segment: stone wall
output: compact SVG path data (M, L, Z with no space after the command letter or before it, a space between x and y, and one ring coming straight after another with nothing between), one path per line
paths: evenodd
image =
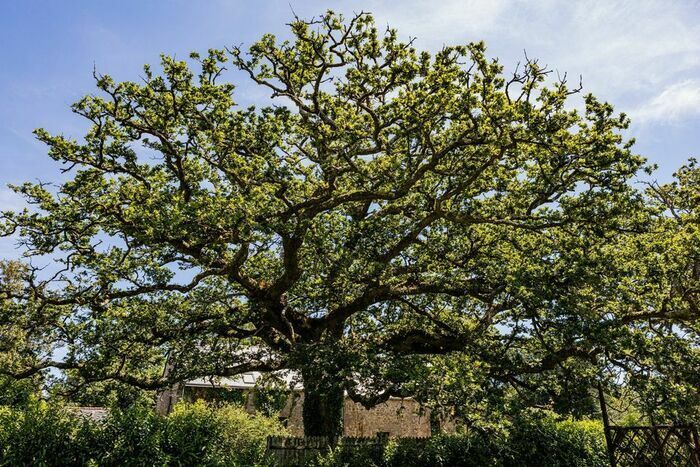
M387 433L392 437L426 437L431 435L430 416L429 410L421 407L419 403L412 399L397 399L393 398L368 410L361 405L346 398L344 408L344 436L359 437L375 436L379 433Z
M346 397L344 404L343 413L343 436L352 437L373 437L380 433L387 433L392 437L426 437L431 435L430 413L429 409L421 407L419 403L412 399L405 399L393 398L368 410L361 405ZM248 390L230 390L199 387L188 387L185 391L185 399L190 401L199 399L214 400L221 398L229 401L244 402L247 411L254 412L254 401L253 392ZM281 411L280 417L286 424L293 436L304 436L302 415L303 393L295 392L289 399L285 406ZM240 394L240 397L231 397L231 394Z
M379 433L387 433L392 437L426 437L431 435L430 414L429 409L421 408L419 403L412 399L403 399L393 398L368 410L346 397L343 412L343 435L351 437L370 437L375 436ZM303 395L299 395L294 402L289 404L282 412L282 416L287 418L287 425L294 436L303 436L303 426L302 415Z

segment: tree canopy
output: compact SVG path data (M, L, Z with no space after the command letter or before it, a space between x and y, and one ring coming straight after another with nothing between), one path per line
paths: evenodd
M37 129L36 134L70 178L57 186L28 183L14 188L33 206L25 211L2 213L2 233L16 236L27 257L51 258L53 269L21 265L21 284L3 279L2 329L4 374L28 377L53 366L85 382L115 380L150 390L199 376L228 376L247 371L295 370L303 378L308 402L304 405L306 434L337 433L343 391L370 407L393 395L430 393L429 381L480 374L497 387L532 388L535 377L560 381L571 370L590 379L614 364L629 374L666 365L651 348L641 362L628 351L650 341L670 346L667 336L697 358L697 344L673 327L697 319L698 228L698 170L691 166L680 171L676 185L653 186L647 197L630 183L646 164L622 135L630 120L590 94L583 97L581 110L570 104L578 91L529 58L508 76L499 61L487 58L484 43L445 47L432 55L400 39L395 30L378 31L370 14L345 19L330 12L314 21L293 20L288 41L266 35L247 50L235 46L182 61L163 56L159 71L145 66L142 82L121 82L96 74L98 93L82 99L71 108L91 125L81 140ZM240 108L228 67L269 93L270 104ZM162 372L167 357L171 371Z

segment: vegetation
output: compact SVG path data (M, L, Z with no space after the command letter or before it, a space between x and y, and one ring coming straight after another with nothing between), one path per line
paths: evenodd
M164 466L168 465L247 466L270 465L271 459L265 455L266 436L286 433L275 419L259 415L251 416L238 407L229 406L213 407L200 403L178 405L168 417L157 416L151 409L135 406L125 410L115 410L103 421L97 422L55 405L33 402L21 409L0 408L0 465L105 465ZM607 466L601 422L566 420L546 411L524 412L499 432L486 433L476 431L452 436L442 435L426 439L394 439L383 449L336 449L308 463L320 466L484 466L488 465L501 466Z
M95 422L59 406L33 402L23 409L0 408L0 465L100 465L111 466L132 465L136 466L193 465L251 466L268 464L265 453L266 437L272 435L285 435L285 430L275 419L259 415L251 416L240 408L232 406L210 407L200 403L177 406L172 414L166 417L158 416L149 408L135 406L125 410L113 410L107 419L101 422Z
M474 432L453 436L440 435L426 441L407 439L396 439L388 446L380 465L397 466L559 466L603 467L608 465L602 425L599 421L575 421L544 412L524 412L512 421L507 428L495 433Z
M693 161L679 170L674 183L638 190L634 177L652 171L623 135L630 121L608 104L556 80L534 60L528 60L511 75L477 43L446 47L432 56L400 40L396 30L378 31L370 14L344 19L330 12L315 21L293 20L289 41L267 35L248 49L211 50L186 62L163 56L161 71L145 67L143 82L119 82L97 74L98 95L83 97L72 109L92 126L81 139L35 131L69 179L55 186L27 183L13 188L27 199L32 209L1 214L0 234L16 236L31 263L4 262L0 279L0 374L16 379L47 377L50 369L61 370L67 394L91 384L122 384L151 391L195 377L235 375L247 371L293 370L305 384L304 427L309 436L340 433L343 392L370 408L393 395L412 396L474 428L487 428L530 407L545 407L580 418L595 413L590 390L600 381L613 393L630 390L640 412L649 419L679 421L697 417L699 380L700 172ZM271 103L258 108L239 108L226 66L270 93ZM166 457L162 438L144 418L143 439ZM52 265L46 271L36 266L42 259ZM139 445L129 438L116 446Z

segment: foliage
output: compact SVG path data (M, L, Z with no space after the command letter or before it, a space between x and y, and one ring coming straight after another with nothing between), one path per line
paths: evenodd
M184 465L257 465L265 459L266 438L273 435L278 436L287 434L276 419L259 414L251 415L239 407L233 406L210 407L201 402L188 405L181 404L168 416L164 433L163 450L172 462Z
M94 455L99 465L166 465L168 458L163 446L165 439L165 427L164 420L147 407L136 406L123 410L116 409L110 412L110 415L99 431L95 445L99 446Z
M90 453L93 429L89 423L66 412L57 406L41 402L34 401L21 408L15 408L0 406L0 465L85 465L90 458Z
M94 422L64 408L44 403L34 403L25 408L0 407L0 465L99 465L112 466L211 465L244 466L265 465L266 437L270 435L285 435L285 431L275 419L260 415L250 416L240 408L229 406L214 408L200 402L192 405L178 404L172 414L166 417L157 416L151 409L136 406L125 410L113 409L105 421Z
M515 422L511 431L509 439L512 452L512 465L582 466L595 467L602 467L608 465L603 427L601 421L562 419L551 414L534 412L522 414Z
M676 183L642 193L630 183L642 170L650 170L623 134L630 120L590 94L572 103L578 91L529 58L512 75L487 55L484 43L448 46L432 55L400 40L396 30L379 31L367 13L345 18L330 12L310 22L294 18L288 41L265 35L248 49L213 50L184 62L163 56L160 70L145 66L142 82L117 82L107 75L95 75L98 94L86 96L71 107L91 125L80 140L38 129L35 134L69 175L57 186L29 182L15 187L33 209L1 213L0 235L17 235L27 257L52 260L51 274L29 265L7 264L0 279L0 373L23 379L55 368L69 372L75 385L114 380L150 391L194 377L235 375L248 371L294 370L305 382L304 418L307 434L338 434L343 393L370 407L394 395L410 395L470 414L474 408L488 410L517 399L584 417L592 409L586 387L596 380L625 381L678 420L689 415L698 368L698 171L692 164L678 172ZM257 109L237 107L234 84L225 80L227 66L268 92L271 100ZM54 360L57 348L65 349L65 358Z
M40 379L35 377L30 379L17 380L14 378L6 376L0 376L0 406L23 406L27 404L34 398L40 394L41 388Z
M239 466L267 465L265 450L267 435L284 436L286 432L275 419L259 415L252 416L236 406L212 407L200 401L194 404L178 404L169 416L162 417L143 407L134 407L124 410L114 409L104 422L95 422L77 415L66 408L35 401L24 408L0 407L0 465L216 465ZM606 466L605 448L601 423L591 421L573 421L545 411L524 412L497 431L470 430L457 435L440 435L425 439L392 439L383 451L375 449L338 448L312 462L319 466L460 466L464 465L525 466Z
M156 396L154 391L148 391L117 381L106 381L87 384L81 379L73 378L70 372L58 381L53 382L50 388L50 398L81 406L91 406L124 409L137 405L144 406L152 404Z
M183 393L183 400L190 401L202 400L210 404L230 404L245 407L247 401L249 396L249 392L240 390L221 387L208 387L204 390L195 387L185 386Z
M262 386L255 389L255 407L257 411L267 416L279 415L279 414L285 406L291 399L297 397L294 393L286 389L271 387L264 387Z
M385 463L391 466L408 465L435 465L439 466L458 465L481 465L485 466L500 465L504 457L507 457L507 438L500 438L496 436L487 436L476 434L446 435L440 435L433 437L426 441L409 439L392 441L385 454Z
M608 465L604 435L601 422L595 421L572 421L547 412L524 412L510 423L507 429L497 432L471 431L455 435L440 435L425 439L408 438L391 440L383 453L367 449L349 449L337 448L328 454L316 460L314 465L329 467L334 466L395 466L399 467L422 466L537 466L578 466L601 467Z

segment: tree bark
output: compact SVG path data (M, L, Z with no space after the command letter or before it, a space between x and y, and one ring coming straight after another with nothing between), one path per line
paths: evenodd
M183 385L181 383L177 383L165 389L156 394L156 412L162 415L168 415L174 406L180 399L184 389ZM168 357L165 364L163 374L164 378L168 377L174 370L175 366L171 358Z
M304 383L304 396L302 414L305 436L324 436L331 437L342 436L343 425L342 427L344 395L343 388L335 381L330 381L329 378L318 377L318 372L311 368L301 370Z

